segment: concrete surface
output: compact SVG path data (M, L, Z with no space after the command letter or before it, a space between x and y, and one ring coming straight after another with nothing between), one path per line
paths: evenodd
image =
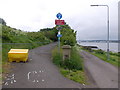
M90 54L87 52L82 50L80 53L84 59L85 71L86 69L87 74L92 81L95 86L99 88L118 88L118 68L100 59L95 56Z
M13 67L14 66L11 73L6 77L6 79L3 84L3 88L80 88L84 87L84 86L80 84L68 79L61 75L57 67L58 66L55 66L52 62L51 54L51 50L54 48L57 43L50 43L52 44L42 46L29 51L29 62L25 63L12 63Z

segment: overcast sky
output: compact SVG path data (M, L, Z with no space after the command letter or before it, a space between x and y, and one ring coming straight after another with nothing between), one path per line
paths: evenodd
M120 0L0 0L0 18L3 18L6 22L8 26L26 31L38 31L43 28L51 28L55 26L55 24L56 14L60 12L63 16L63 18L61 19L65 20L66 23L70 25L71 28L77 31L77 39L80 40L92 40L101 39L106 40L107 38L107 7L100 7L102 6L96 7L92 7L89 5L94 4L98 4L109 5L110 9L110 39L118 39L118 1Z

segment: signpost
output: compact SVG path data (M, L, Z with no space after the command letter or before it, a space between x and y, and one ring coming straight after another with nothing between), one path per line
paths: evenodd
M58 36L58 49L60 54L60 37L62 37L62 34L60 34L60 30L63 28L59 25L64 25L65 24L64 20L60 20L62 18L62 14L60 13L59 12L56 16L59 20L55 20L55 24L59 26L56 28L58 31L57 38Z
M55 16L59 19L63 18L62 17L62 14L60 13L59 13Z
M62 35L61 34L57 34L57 37L62 37Z
M59 30L62 30L62 27L59 26L55 29Z
M58 25L64 25L64 23L65 25L64 20L55 20L55 24Z

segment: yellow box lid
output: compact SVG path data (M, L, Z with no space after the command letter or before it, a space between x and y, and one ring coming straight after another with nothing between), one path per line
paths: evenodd
M28 53L28 49L9 49L11 50L7 53Z

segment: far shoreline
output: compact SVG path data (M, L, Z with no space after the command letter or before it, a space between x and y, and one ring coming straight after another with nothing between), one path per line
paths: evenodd
M77 42L78 45L84 46L88 46L99 47L96 49L100 49L106 52L107 52L106 47L107 49L106 44L108 43L105 42ZM118 48L118 44L120 43L115 43L111 42L113 43L110 42L109 44L110 44L109 50L110 48L110 52L116 53L120 53L120 52ZM115 45L114 46L114 44L115 44Z

